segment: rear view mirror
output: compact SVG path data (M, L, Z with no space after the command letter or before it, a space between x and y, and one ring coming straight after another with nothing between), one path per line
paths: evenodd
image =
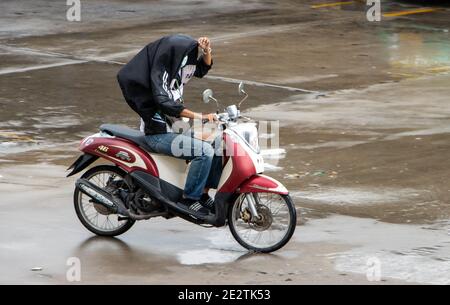
M213 91L210 89L206 89L205 91L204 89L203 96L203 102L205 103L209 103L210 99L214 98L213 97Z
M244 95L244 97L238 104L237 109L239 110L242 103L247 99L248 95L245 91L244 88L244 84L242 81L239 83L238 90L240 95Z
M244 83L242 82L240 82L238 87L239 93L240 94L245 95L246 93L244 89Z

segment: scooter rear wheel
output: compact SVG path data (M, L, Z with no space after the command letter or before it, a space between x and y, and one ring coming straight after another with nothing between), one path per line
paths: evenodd
M93 203L89 196L88 196L83 193L76 187L74 193L74 205L77 216L83 225L90 231L99 236L117 236L126 232L132 227L135 221L130 219L120 220L119 219L117 214L113 214L106 208L98 204ZM123 188L129 188L124 179L125 173L118 167L106 165L101 165L92 168L85 172L81 177L90 181L91 182L104 189L109 187L108 182L121 183Z
M248 249L256 252L267 253L275 251L283 247L290 239L295 231L297 219L295 207L289 195L285 195L270 193L247 193L239 195L235 202L230 206L228 214L228 222L231 233L239 244ZM249 207L248 196L252 196L254 200L259 217L259 219L252 219L252 215Z

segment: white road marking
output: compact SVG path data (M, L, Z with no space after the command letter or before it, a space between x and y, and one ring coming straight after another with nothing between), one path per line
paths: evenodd
M19 53L31 55L52 57L59 58L66 58L68 61L44 65L38 65L20 68L10 68L0 69L0 75L25 72L30 71L74 64L79 64L89 62L96 62L121 65L125 65L127 63L114 60L115 59L127 57L138 53L141 49L134 49L127 51L109 54L104 56L79 56L55 52L45 51L29 48L0 45L0 49L4 49L12 53ZM322 24L322 21L312 21L314 22L289 24L290 25L272 26L267 28L248 31L246 32L224 34L211 38L212 42L216 42L274 33L309 27ZM321 92L286 86L272 84L247 80L242 80L218 76L205 76L208 78L227 82L236 83L243 82L250 85L270 87L292 91L317 94L322 94ZM351 19L346 17L344 18L339 18L329 22L333 23L337 23Z
M51 64L30 66L21 68L8 68L0 69L0 75L10 74L50 68L68 65L85 63L90 62L96 62L120 65L124 65L127 63L110 60L119 56L126 56L126 54L134 54L139 52L135 50L118 53L116 53L101 57L94 56L82 57L75 56L68 54L44 51L30 48L16 47L0 45L0 49L6 50L10 52L15 53L58 58L65 58L66 61ZM213 75L208 75L204 78L233 83L237 83L244 82L245 84L264 87L270 87L292 91L316 94L322 94L321 92L308 90L300 88L279 85L255 81L238 79Z
M278 85L274 84L267 83L248 80L236 79L232 78L213 75L206 75L205 78L214 80L218 80L233 83L238 83L242 82L249 85L265 87L270 87L292 91L297 91L305 93L320 94L321 94L321 92L308 90L294 87Z
M77 64L89 62L85 60L80 60L76 61L70 60L72 61L68 61L50 64L32 66L20 68L9 68L1 69L0 71L0 75L10 74L15 73L20 73L29 71L45 69L63 66Z
M272 26L261 29L252 30L245 32L232 33L219 35L211 38L211 42L217 42L229 40L234 39L245 38L249 37L282 32L301 29L302 28L306 28L323 25L323 20L319 20L315 21L307 22L302 22L284 25L280 25ZM332 20L327 21L327 25L329 25L346 21L352 20L352 17L343 17L341 18L336 18Z
M31 55L39 56L60 57L67 57L68 55L66 54L54 52L47 51L43 51L35 49L30 48L13 46L9 45L0 45L0 49L3 50L7 51L11 53L17 53Z

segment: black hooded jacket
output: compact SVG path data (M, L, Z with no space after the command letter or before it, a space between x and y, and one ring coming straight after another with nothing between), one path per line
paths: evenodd
M152 134L166 133L165 115L178 117L184 108L183 104L173 100L172 94L169 87L173 80L178 77L178 71L180 70L183 58L189 54L197 54L196 49L198 45L197 41L190 36L178 34L164 37L147 45L127 64L120 70L117 76L120 87L126 101L133 110L138 113L145 123L145 134ZM201 57L198 61L195 57L197 67L194 76L199 77L203 77L211 67L205 64ZM157 112L163 120L153 118Z

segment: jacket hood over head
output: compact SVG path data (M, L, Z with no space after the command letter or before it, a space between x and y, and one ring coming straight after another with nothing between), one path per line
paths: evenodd
M181 34L177 34L163 37L147 45L120 70L117 76L119 84L125 99L131 108L140 115L146 125L146 130L154 132L162 132L162 129L157 131L152 120L153 116L157 113L170 116L178 117L184 108L183 104L174 101L170 88L182 65L184 58L189 55L188 62L197 61L196 57L197 53L198 42L190 36ZM196 76L202 75L206 74L210 67L203 68L196 72ZM200 59L201 66L205 65Z

